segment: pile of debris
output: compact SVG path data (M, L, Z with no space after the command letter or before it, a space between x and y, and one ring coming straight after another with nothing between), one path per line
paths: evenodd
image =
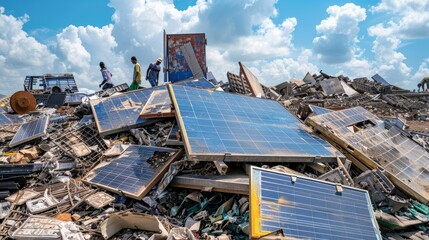
M228 73L228 84L218 83L213 77L179 81L154 88L127 91L125 85L92 94L66 93L61 96L41 96L24 91L0 100L0 220L0 235L5 238L24 239L212 239L328 239L428 239L429 222L429 169L429 134L423 130L409 132L406 120L425 121L427 94L406 92L385 82L377 75L372 79L350 79L344 76L332 77L322 72L318 75L307 74L303 80L292 80L270 88L260 84L256 76L240 62L240 74Z

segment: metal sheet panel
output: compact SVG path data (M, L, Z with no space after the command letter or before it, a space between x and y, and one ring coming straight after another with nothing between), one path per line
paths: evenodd
M194 51L191 43L187 42L189 43L186 43L179 48L182 52L186 61L186 62L191 70L194 79L197 79L205 77L204 74L204 73L199 64Z
M92 184L116 193L120 193L135 199L142 199L161 178L163 174L168 168L172 161L176 160L181 152L175 149L157 147L153 147L137 145L129 145L125 151L117 158L108 163L102 163L86 175L83 180L85 183ZM153 157L159 153L165 154L161 157Z
M143 107L155 89L165 89L165 85L160 87L138 90L125 93L121 95L91 100L90 104L97 124L98 130L101 136L120 132L135 127L143 126L152 123L153 121L149 119L141 118L140 113Z
M383 121L376 116L361 107L352 108L311 117L305 121L326 136L334 141L345 149L356 158L371 169L381 167L386 170L386 174L389 178L396 186L409 195L425 203L429 202L429 168L429 154L424 148L413 141L403 134L400 129L393 127L387 130Z
M278 230L282 230L287 239L339 239L343 240L350 239L382 239L374 216L370 199L367 191L341 185L342 191L338 192L336 184L304 177L252 167L250 179L250 224L251 238L257 238Z
M165 45L166 54L165 61L167 66L168 72L168 81L173 82L192 78L193 76L192 72L190 67L186 61L183 53L180 49L180 47L189 42L192 45L198 64L201 68L205 76L207 71L206 58L206 41L205 34L201 33L196 33L194 34L166 34L165 41Z
M243 63L239 62L240 68L240 76L245 77L243 78L247 81L253 95L257 97L265 97L265 94L260 83L259 82L257 78Z
M276 101L220 92L174 85L169 85L170 94L176 111L176 115L184 140L189 159L193 160L212 161L216 160L237 161L313 161L317 158L321 161L336 160L335 155L343 156L331 146L322 140L308 134L301 126L301 122Z
M14 147L23 143L45 136L47 133L47 129L49 122L49 116L45 116L36 120L26 123L22 125L21 126L9 144L9 147Z

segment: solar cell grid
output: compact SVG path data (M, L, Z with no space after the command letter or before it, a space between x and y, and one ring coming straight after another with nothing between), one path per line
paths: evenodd
M310 109L312 110L314 114L319 115L326 113L332 112L332 110L320 107L313 105L309 105Z
M132 198L141 199L145 193L149 191L154 184L157 184L152 180L158 177L160 173L167 170L169 164L175 159L172 157L167 157L170 159L159 159L158 161L165 161L158 168L154 168L148 163L148 159L152 157L156 152L175 153L178 151L174 149L134 145L130 145L123 154L111 162L102 166L100 166L91 171L84 179L85 182L96 185L100 187L108 189L118 193L121 192Z
M373 214L370 200L367 192L362 190L343 186L343 192L337 193L335 184L302 177L296 177L296 181L292 182L291 175L258 168L252 166L250 183L251 195L251 237L258 237L277 230L282 229L286 236L301 239L381 239Z
M313 161L317 155L326 160L335 158L335 150L325 142L308 134L300 125L300 121L275 101L200 89L171 85L170 89L178 118L179 125L186 142L187 152L191 159L212 161L218 159L224 159L225 153L229 153L233 156L244 157L254 156L256 161L260 157L272 157L281 160L292 157L297 159Z
M193 87L207 89L215 88L215 87L211 82L204 78L199 78L201 79L193 80L189 80L179 81L174 83L175 85L179 85Z
M21 144L35 139L43 136L46 135L47 127L49 122L49 118L47 115L36 120L26 123L22 125L21 126L9 144L10 147L14 147Z
M103 98L94 100L91 100L91 106L97 125L100 135L106 135L119 132L129 128L143 126L147 124L153 123L153 120L146 119L140 117L140 113L144 105L145 105L151 94L156 89L165 89L165 85L160 87L138 90L107 98Z
M0 113L0 125L8 125L14 123L23 123L24 121L23 119L18 116L6 113Z

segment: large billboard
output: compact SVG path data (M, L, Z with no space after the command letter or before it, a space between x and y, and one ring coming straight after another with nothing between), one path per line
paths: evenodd
M165 81L174 82L195 78L197 73L195 69L200 69L205 77L207 76L206 53L206 39L204 33L184 34L164 34L164 66L167 71L165 75ZM188 42L192 47L190 50Z

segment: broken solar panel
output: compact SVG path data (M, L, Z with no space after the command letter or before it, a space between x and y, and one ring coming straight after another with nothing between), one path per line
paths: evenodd
M422 147L402 133L400 129L393 127L386 129L385 122L361 107L357 107L311 117L306 120L309 124L337 143L358 159L362 163L372 169L380 167L386 170L386 174L393 183L404 192L413 197L426 204L429 202L429 191L427 187L429 184L429 153Z
M171 100L168 92L167 89L163 88L164 89L154 90L151 94L151 95L144 106L140 114L140 117L145 118L168 117L172 117L174 116L174 112L172 109L171 105Z
M255 167L251 167L250 181L250 227L250 238L255 239L281 229L286 239L339 239L343 240L352 239L368 239L382 240L374 215L368 192L360 189L342 186L340 191L336 190L340 187L333 183L278 172Z
M170 130L170 132L167 139L165 143L167 145L179 145L183 146L183 142L181 140L181 136L179 131L179 127L176 122L175 122Z
M336 153L334 148L321 139L311 136L300 126L301 122L276 101L220 92L174 85L169 85L170 92L189 159L207 161L221 160L230 161L258 161L262 160L281 161L313 161L317 160L322 161L335 160Z
M6 113L0 113L0 125L7 125L15 123L23 123L24 121L23 119L18 116Z
M205 89L208 89L215 88L215 87L211 82L204 78L200 78L200 79L193 80L189 80L179 81L174 83L175 85L179 85L193 87Z
M129 197L141 200L164 175L172 161L177 159L181 153L174 149L136 145L129 145L123 153L118 157L110 162L101 163L86 176L83 181L89 184L92 184L116 193L122 193Z
M9 144L9 147L14 147L21 144L38 138L46 135L49 121L49 117L47 115L36 120L26 123L22 125L21 126Z
M385 86L390 86L391 84L389 83L382 77L377 73L375 75L371 77L373 80L379 83L380 83Z
M339 79L337 78L332 78L328 79L325 79L321 81L320 80L320 84L324 93L327 95L340 94L344 94L345 92L343 87L341 84Z
M140 117L140 112L155 89L161 90L166 88L162 85L161 87L138 90L129 92L116 96L91 100L90 104L95 118L100 135L107 135L123 131L131 128L143 126L151 123L154 121Z
M243 63L239 62L240 70L240 75L248 84L253 95L257 97L265 97L265 93L262 88L262 87L257 78Z
M310 108L315 115L319 115L327 113L332 112L332 110L321 107L320 107L313 105L309 105Z

